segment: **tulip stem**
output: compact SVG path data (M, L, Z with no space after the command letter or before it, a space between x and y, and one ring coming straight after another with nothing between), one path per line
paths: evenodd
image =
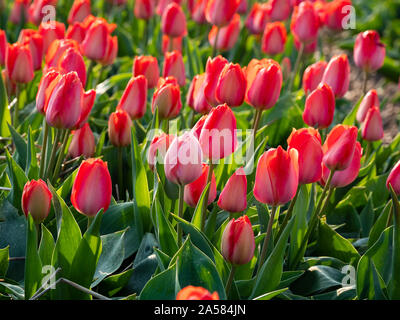
M44 120L44 128L43 139L41 155L40 163L39 176L41 178L43 178L43 176L45 165L46 157L47 153L47 149L48 131L49 127L46 120Z
M294 84L295 78L299 70L301 59L303 55L304 51L304 47L305 47L304 43L301 43L299 51L296 59L295 66L293 70L293 72L291 76L288 88L288 91L291 92Z
M61 132L62 131L58 129L54 129L56 130L53 144L48 166L47 165L46 172L44 178L47 179L48 175L49 177L50 172L53 168L54 163L57 149L60 138Z
M367 92L368 75L368 72L366 71L362 72L364 73L363 90L363 91L364 96Z
M91 87L91 83L93 79L92 74L93 69L95 65L95 61L91 59L87 70L87 79L86 86L85 90L87 90Z
M123 149L122 147L118 147L117 149L118 155L118 184L119 200L122 200L123 198L123 158Z
M264 111L260 109L256 109L254 119L253 130L254 140L255 142L256 136L256 135L259 125L259 123L261 119L262 111Z
M69 134L69 130L67 129L66 128L62 134L62 139L61 137L62 144L59 153L57 161L54 169L54 173L52 178L53 184L55 181L58 177L62 163L65 157L65 150L68 140Z
M19 109L20 95L20 94L22 90L22 84L17 83L16 88L16 102L14 106L13 120L13 124L14 128L17 128L18 124Z
M217 53L217 51L218 37L220 29L218 26L217 29L216 35L214 41L212 55L212 57L215 57Z
M271 212L265 237L258 263L257 276L260 271L265 260L268 247L270 238L272 233L272 227L275 217L277 207L276 206L272 206Z
M299 192L300 188L298 188L295 196L292 200L290 204L284 219L281 225L275 240L275 244L278 241L281 235L287 224L292 216L293 210L298 197Z
M89 229L95 218L95 216L92 217L88 216L87 231Z
M372 146L372 145L371 141L367 141L367 144L365 154L364 164L367 164L368 162L369 156L371 152Z
M211 185L207 190L202 204L201 217L201 231L203 231L205 226L206 217L207 207L210 189L211 189ZM209 169L207 177L206 186L211 183L212 176L214 168L215 165L213 164L211 158L210 160Z
M226 295L228 298L233 281L236 270L236 268L233 264L230 271L230 272L225 288Z
M184 187L183 185L179 185L179 198L178 215L181 219L183 215L183 209L184 191ZM182 230L181 225L182 224L178 223L177 228L177 240L178 248L180 248L182 244L182 238L183 234Z

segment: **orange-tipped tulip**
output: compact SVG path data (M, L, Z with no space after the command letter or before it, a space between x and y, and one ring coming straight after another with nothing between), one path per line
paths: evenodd
M28 83L33 80L34 76L33 62L31 52L28 45L18 44L20 43L15 43L15 44L7 46L6 55L6 70L10 80L16 83Z
M211 294L208 290L202 287L188 286L186 286L186 287L180 290L177 295L176 300L219 300L219 296L217 292L215 292Z
M56 85L60 79L61 75L59 71L54 68L50 68L47 73L43 75L40 82L38 91L36 97L36 107L39 112L45 115L50 97L53 90Z
M349 86L350 78L350 67L347 55L343 54L339 55L333 57L329 62L325 70L323 75L322 82L328 84L332 89L336 97L343 97L348 90Z
M185 185L184 190L184 201L191 207L196 207L204 189L206 187L208 172L209 174L209 165L205 164L202 164L202 173L199 178L189 184ZM207 203L208 205L212 203L215 199L217 194L216 185L216 181L214 171L212 174L210 189Z
M93 156L95 152L95 141L93 133L88 123L85 123L82 128L74 131L72 133L73 136L68 150L68 154L71 158L75 158L80 156L84 156L85 158L89 158Z
M164 54L167 52L176 50L182 53L182 37L170 37L167 35L163 35L162 38L162 53Z
M219 207L224 210L232 213L245 211L247 207L247 179L244 171L242 167L235 171L233 175L229 178L226 184L219 197L218 204Z
M335 97L333 92L331 88L326 84L321 83L306 99L305 108L303 114L303 118L304 122L310 126L317 128L325 128L329 127L333 120L335 108Z
M57 21L53 21L51 22L42 22L39 27L39 33L43 36L44 46L44 52L46 53L53 42L58 39L64 39L65 35L65 25L62 23Z
M343 22L347 21L347 17L350 11L345 9L346 6L351 6L352 4L350 0L334 0L324 4L323 9L323 22L329 29L337 31L339 30L343 30Z
M170 52L166 52L164 58L163 73L163 77L165 78L169 76L175 77L177 79L179 86L184 86L186 82L185 68L183 60L182 55L179 51L174 51Z
M160 78L158 86L153 95L152 106L152 112L154 113L157 108L160 119L171 119L177 117L182 107L180 91L179 85L174 77L168 77L166 78Z
M133 68L132 72L134 77L141 75L145 76L148 82L148 89L154 88L157 84L160 76L160 72L157 60L154 56L135 56L133 63Z
M139 75L139 76L131 78L126 87L117 107L117 109L122 109L126 111L129 115L132 120L134 120L142 118L146 112L147 98L147 79L143 75Z
M162 32L167 35L171 37L181 37L185 36L187 32L186 27L186 18L184 13L182 9L179 5L174 2L168 5L162 15L161 26Z
M361 68L367 72L375 71L381 68L383 65L386 52L385 46L380 40L379 33L373 30L369 30L361 33L357 37L355 42L354 51L354 60L356 65Z
M111 114L109 118L108 125L108 133L111 143L115 146L120 147L124 147L130 145L131 141L131 133L132 121L129 115L126 111L120 109Z
M18 42L24 45L28 45L31 53L32 59L33 67L35 71L41 69L42 65L43 55L44 51L43 42L43 37L38 31L29 29L25 29L20 32L20 34L18 40Z
M46 184L43 180L39 179L40 180L32 180L26 183L23 189L22 196L21 206L23 211L26 217L30 213L35 223L40 223L46 219L50 211L52 195Z
M63 40L56 39L50 46L45 56L45 58L46 68L57 67L58 69L59 65L59 61L66 51L71 48L75 49L80 52L79 44L74 40L70 39L61 39Z
M234 64L230 63L225 65L220 74L218 80L215 92L215 95L218 102L222 104L225 103L231 107L239 106L243 104L246 90L247 81L244 73L241 68L239 64Z
M212 107L208 102L205 95L204 90L206 84L206 75L204 72L203 74L197 75L193 78L190 88L189 88L187 101L188 105L192 108L197 112L203 114L208 114Z
M74 129L80 129L87 121L94 104L96 96L96 90L92 89L85 92L83 92L82 102L82 106L80 116L78 120L78 121L73 128Z
M379 107L375 106L374 106L370 108L369 108L363 123L362 126L361 130L362 138L367 141L377 141L382 139L384 135L383 125Z
M90 0L75 0L69 12L68 19L67 18L68 24L71 24L75 22L83 22L85 18L91 14L91 9Z
M86 30L83 25L83 23L74 22L73 24L69 25L65 35L65 39L71 39L76 41L77 43L81 44L85 38Z
M88 58L92 60L99 61L105 59L107 55L108 45L109 44L108 39L109 35L108 26L106 22L97 18L90 26L86 33L85 39L83 40L82 45L83 54Z
M283 23L278 21L278 22L267 23L263 34L262 43L262 48L263 52L271 56L282 53L284 51L287 37L286 29Z
M267 3L263 3L261 4L257 2L255 2L246 20L245 25L249 32L256 35L262 34L264 30L269 18L268 15L268 7Z

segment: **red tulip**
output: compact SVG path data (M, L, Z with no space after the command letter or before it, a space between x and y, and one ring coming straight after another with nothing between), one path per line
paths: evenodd
M58 83L61 77L60 72L54 68L50 68L48 72L43 75L40 82L38 91L36 97L36 107L39 112L45 115L50 97L52 92L54 88Z
M13 2L13 6L10 14L9 19L13 24L18 25L21 23L21 16L25 22L26 21L28 20L28 12L30 1L31 0L16 0Z
M43 55L44 51L43 42L43 38L38 31L33 30L29 29L25 29L20 32L18 42L24 45L28 45L31 53L32 59L33 67L35 71L41 69L42 65Z
M168 5L172 3L177 3L175 4L181 5L182 0L157 0L156 2L157 4L156 13L161 16L166 9Z
M268 12L268 7L266 3L261 4L257 2L255 2L246 20L245 25L251 34L262 34L269 19Z
M318 38L316 38L312 40L310 40L310 42L304 45L299 39L295 36L294 37L294 43L297 51L300 51L302 43L303 44L304 46L302 51L306 54L312 54L316 51L318 43Z
M181 37L185 36L187 32L186 27L186 18L184 13L182 9L179 5L173 2L168 5L162 15L161 27L163 33L171 37Z
M219 296L217 292L212 293L212 294L207 290L202 287L186 286L186 287L180 290L177 295L176 300L219 300Z
M263 34L262 43L262 48L263 52L269 55L274 55L282 53L284 50L287 36L286 29L283 23L278 21L279 22L267 23L267 24Z
M165 55L163 69L163 77L165 78L169 76L175 77L177 79L178 83L180 86L184 86L186 82L185 68L183 60L182 55L179 51L173 51L171 52L166 52Z
M74 71L78 74L78 76L82 83L82 86L85 86L87 78L86 71L86 67L83 58L81 54L77 49L73 48L68 48L63 54L60 58L58 62L58 68L61 73L66 73Z
M43 41L44 51L46 54L53 41L54 41L58 39L64 39L65 35L65 26L63 23L55 21L50 21L52 22L42 22L39 27L39 32L43 37Z
M0 30L0 66L4 66L5 64L6 53L7 43L7 39L6 34L4 30Z
M80 156L84 156L85 158L89 158L93 156L95 152L95 141L93 133L88 123L85 123L82 128L72 132L73 137L69 146L68 154L71 158L75 158Z
M32 56L28 45L24 45L19 43L15 43L15 44L7 46L6 55L6 70L9 77L11 81L18 83L27 83L33 80L34 76L33 64L32 60Z
M383 65L386 52L385 45L381 43L379 34L375 30L371 30L360 33L357 37L354 48L354 58L355 64L359 67L363 69L367 72L375 71L381 68Z
M115 112L111 113L108 123L108 133L111 143L115 146L120 147L124 147L130 145L131 141L131 133L132 121L128 113L121 109L119 109Z
M206 22L205 13L205 8L207 4L207 0L196 0L192 2L194 3L193 4L192 8L189 9L191 16L192 20L199 24L202 24Z
M239 7L238 5L237 13L241 14L245 14L247 11L248 6L247 1L248 0L240 0Z
M231 107L238 106L242 105L243 103L246 90L246 85L247 83L246 78L239 64L230 63L225 65L220 74L218 80L215 92L216 100L221 104L225 103Z
M306 99L305 108L303 114L303 118L304 122L310 126L315 127L320 129L329 127L333 120L335 109L335 99L334 94L331 88L326 84L321 83Z
M307 44L314 41L317 37L318 33L319 25L320 24L318 15L314 8L313 4L307 1L300 3L300 5L295 7L293 13L290 27L293 34L301 43Z
M169 77L165 78L160 78L157 88L153 94L152 107L153 114L157 108L160 119L171 119L177 117L182 107L180 91L179 85L174 77Z
M141 75L145 76L148 82L148 89L152 89L157 85L160 75L157 59L151 56L135 56L133 63L133 68L132 72L134 77Z
M69 48L73 48L80 52L79 45L75 40L68 39L64 39L60 40L56 39L50 46L46 54L45 59L46 66L47 68L56 67L58 68L60 59L63 55Z
M362 138L367 141L377 141L382 139L384 135L384 133L381 114L380 113L379 107L375 106L374 106L370 108L369 108L361 128Z
M247 207L247 179L244 171L242 167L241 167L234 172L234 173L228 180L225 186L220 195L218 202L219 207L224 210L232 213L245 211Z
M137 0L136 2L135 0L134 11L135 17L139 19L149 20L154 14L155 10L156 1L154 0Z
M272 22L273 21L283 21L288 19L292 10L290 0L270 0L269 3L269 16Z
M91 14L91 11L90 0L75 0L69 12L68 19L67 18L68 24L71 24L75 22L80 22L84 21L85 18Z
M96 96L96 90L92 89L85 92L83 92L82 105L80 116L78 121L73 128L74 129L80 129L87 121L94 104Z
M329 2L324 5L324 23L329 29L336 30L343 30L343 24L346 20L346 16L351 12L344 7L351 6L351 1L347 0L334 0Z
M336 97L343 97L348 90L349 86L350 76L350 67L347 55L343 54L342 55L334 56L329 62L326 68L321 82L328 84L332 89Z
M388 189L389 191L390 189L389 185L391 185L394 191L397 195L400 195L400 161L398 161L389 174L388 179L387 177L386 185Z
M244 215L236 220L232 219L227 225L223 233L221 240L221 252L225 260L234 265L241 265L249 263L252 259L254 255L255 245L255 240L254 235L250 221L248 216Z
M321 168L323 153L321 143L321 138L318 130L311 128L305 128L297 130L293 129L293 130L287 141L288 145L288 150L292 149L296 149L298 152L299 178L299 184L307 184L316 182L320 180L322 173L322 166Z
M170 37L167 35L163 35L162 38L162 51L164 55L167 52L176 50L182 53L182 37Z
M146 78L142 75L136 77L132 77L128 83L120 100L118 104L117 109L122 109L126 111L129 115L132 120L134 120L142 118L146 112L147 98L147 82Z
M93 217L102 209L107 212L111 199L112 189L112 184L110 174L108 170L107 163L99 159L91 158L82 162L78 170L72 189L71 198L71 202L75 209L82 214L86 215L89 217Z
M192 207L196 207L203 191L206 186L209 169L209 165L205 164L202 164L202 173L198 179L184 186L184 200L188 205ZM217 194L216 185L216 181L214 171L212 175L209 194L207 205L211 204L215 199Z
M192 134L198 139L200 138L201 131L208 116L209 115L203 115L196 123L191 130Z
M46 219L50 211L52 195L49 189L44 181L40 179L36 180L32 180L26 183L23 189L22 195L21 206L24 213L27 218L29 212L36 223L40 223Z
M208 0L206 5L205 12L206 20L211 24L216 26L221 27L229 23L236 12L239 5L240 0Z
M176 184L185 185L197 180L202 175L202 151L198 140L189 132L185 132L183 135L174 139L169 147L164 159L164 167L166 178L170 181Z
M106 66L111 65L113 64L117 56L118 50L118 40L117 36L113 36L113 37L109 35L107 38L107 49L105 57L101 60L99 62L102 66Z
M187 104L197 112L203 114L208 114L212 107L208 102L204 93L204 88L206 85L205 78L206 80L206 75L204 72L203 74L197 75L193 78L191 85L188 92L187 100Z
M323 75L327 65L327 62L323 61L319 61L307 67L303 75L303 88L306 95L307 95L316 89L322 80Z
M380 105L379 98L375 89L371 89L364 97L360 104L358 109L357 112L356 118L359 123L363 122L366 116L369 109L374 106L379 107Z
M246 101L255 108L261 110L271 109L276 103L279 97L282 85L283 78L282 77L282 72L279 64L275 61L271 59L264 59L260 60L253 59L250 62L246 70L247 85L246 94Z
M199 141L204 155L214 163L215 161L226 157L232 154L236 150L237 144L237 129L235 116L232 110L225 104L216 107L211 110L206 120L205 121L200 134Z
M253 190L255 198L260 202L275 206L287 203L289 201L295 196L297 190L299 178L299 174L298 153L296 149L291 149L287 151L283 150L280 145L277 149L271 148L261 156L258 162L256 173L254 189Z
M108 47L109 41L108 39L109 35L108 27L107 23L100 19L96 19L90 26L87 30L85 38L82 43L82 47L83 53L86 57L92 60L100 61L106 58L107 54Z
M38 25L44 20L49 20L49 18L47 15L51 12L47 6L50 6L55 8L57 4L57 0L33 0L33 1L29 8L29 21L34 24Z
M173 135L168 135L164 133L160 133L162 134L155 136L151 142L147 155L147 160L149 164L150 169L153 171L155 166L157 162L162 163L164 162L164 158L167 151L170 145L175 138L175 136ZM160 161L158 160L163 159Z
M208 38L210 45L214 46L216 36L218 31L218 37L216 45L217 50L222 51L227 51L233 48L238 38L240 31L240 16L236 13L229 24L222 27L213 26L209 33Z
M74 22L73 24L69 25L69 26L66 32L65 37L66 39L70 39L74 40L78 43L80 44L82 43L84 39L86 34L86 30L83 26L83 23Z
M219 104L216 98L215 92L219 77L223 69L228 62L228 61L220 55L212 59L210 56L207 61L205 77L204 81L202 85L204 89L204 95L206 99L211 106L216 106Z

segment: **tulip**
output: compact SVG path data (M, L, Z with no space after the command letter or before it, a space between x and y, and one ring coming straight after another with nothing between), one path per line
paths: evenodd
M108 133L111 143L115 146L120 147L124 147L130 145L131 141L131 133L132 121L128 113L122 109L118 109L118 110L110 115L108 123Z
M387 189L390 191L390 186L389 188L390 184L396 194L397 195L399 196L400 194L400 162L399 160L390 172L386 182Z
M199 141L204 155L213 163L217 160L224 158L232 154L236 150L237 144L237 132L236 119L234 113L225 103L212 109L204 123L200 134Z
M80 22L84 21L85 18L91 14L91 11L90 0L75 0L69 12L68 19L67 18L68 24L71 24L75 22Z
M164 55L167 52L176 50L182 53L182 37L176 37L174 38L167 35L163 35L162 38L162 51Z
M39 32L43 37L44 44L43 42L44 51L46 54L53 41L54 41L58 39L64 39L65 35L65 26L63 23L56 21L53 21L49 22L42 22L39 27Z
M54 88L59 81L61 77L60 72L54 68L51 68L47 73L43 75L40 82L38 91L36 97L36 107L38 112L44 115L46 114L49 99Z
M133 63L133 68L132 72L134 77L141 75L145 76L148 82L148 89L154 88L157 84L159 79L160 73L157 60L155 57L149 56L135 56Z
M6 53L7 43L7 39L5 31L0 29L0 66L4 66L5 65Z
M329 29L334 30L343 30L343 24L346 20L347 15L349 14L349 10L346 10L345 6L351 6L352 4L350 0L334 0L325 4L324 5L324 16L323 14L324 19L324 23Z
M26 29L25 29L20 32L18 42L24 45L28 45L31 53L32 59L33 67L35 71L41 69L43 57L43 38L40 34L40 33L34 30Z
M315 127L320 129L329 127L333 120L335 108L335 99L334 94L331 88L327 84L321 83L306 99L305 108L303 114L303 118L304 122L310 126Z
M47 51L45 58L46 68L56 67L58 68L60 59L68 49L72 48L75 49L80 52L79 45L75 40L68 39L64 39L60 40L57 39L52 43Z
M15 0L10 14L9 19L13 24L18 25L21 23L21 16L24 22L26 22L28 18L28 10L30 2L30 0Z
M245 14L247 11L247 6L248 8L247 1L248 0L240 0L239 7L238 5L237 13L241 14Z
M262 48L263 52L269 55L274 55L282 53L284 50L287 36L286 29L283 23L278 21L279 22L267 23L267 24L263 34L262 43Z
M134 11L135 17L139 19L149 20L154 14L156 2L155 0L137 0L136 2L135 0Z
M77 211L89 217L93 217L102 209L107 212L111 199L112 185L110 174L108 170L107 163L99 159L90 158L82 162L79 168L72 188L71 199L72 204Z
M202 164L202 173L199 178L189 184L185 185L184 190L184 201L191 207L196 207L201 196L203 191L207 184L207 178L209 173L210 167L206 164ZM216 185L216 181L214 171L212 175L209 194L208 197L207 205L211 204L215 199L217 194Z
M207 4L207 0L196 0L192 2L194 3L193 4L192 8L189 9L191 16L192 20L199 24L202 24L206 22L205 13L205 8Z
M189 132L185 132L183 135L174 139L169 147L164 159L164 167L166 178L170 181L176 184L185 185L197 180L201 175L203 170L202 167L202 152L201 147L197 139Z
M324 155L323 162L326 167L332 171L341 171L346 169L351 163L354 154L354 150L357 138L358 131L355 126L340 125L340 124L334 127L327 136L326 140L323 146Z
M170 135L163 133L159 135L154 137L150 144L149 149L147 155L147 160L149 164L150 169L153 171L156 164L161 159L160 163L163 163L165 155L170 145L175 138L175 136L174 135Z
M245 211L247 207L247 179L244 171L242 167L241 167L234 172L234 173L228 180L225 186L220 195L218 202L218 206L222 209L231 213L240 212Z
M228 25L221 27L213 26L209 33L208 38L210 45L214 46L216 43L216 49L220 51L227 51L233 48L238 38L240 31L240 16L236 13ZM218 32L218 38L216 37ZM217 43L214 42L217 41Z
M251 34L256 34L254 35L262 34L264 30L269 18L268 15L268 7L266 3L265 4L261 4L257 2L255 2L246 20L245 25Z
M23 189L22 195L21 206L24 213L27 218L29 212L36 224L40 223L46 219L50 211L51 205L52 194L44 181L40 179L36 180L32 180L26 183Z
M221 240L221 252L225 260L229 262L233 265L241 265L246 264L250 262L254 255L255 245L255 240L254 235L250 221L248 216L244 215L236 220L232 219L227 225L223 233Z
M183 60L182 55L179 51L174 51L170 52L166 52L165 55L163 69L163 77L165 78L169 76L176 77L177 81L180 86L184 86L186 81L185 68Z
M348 90L349 86L350 76L350 67L347 55L343 54L344 55L338 55L333 57L329 62L324 72L323 77L321 82L329 85L332 89L336 97L343 97Z
M93 133L88 123L85 123L82 128L72 132L73 136L68 150L68 155L72 158L83 156L86 158L89 158L93 156L95 152L95 141Z
M70 39L74 40L78 43L81 44L83 41L85 37L86 31L84 27L83 28L83 23L74 22L71 26L70 24L66 32L65 37L66 39Z
M293 130L287 141L288 145L288 150L292 149L296 149L298 153L299 177L299 184L307 184L316 182L321 179L322 171L321 162L322 164L323 153L321 143L321 138L319 132L313 128L305 128L297 130L293 129Z
M306 44L302 43L297 37L294 37L294 43L297 51L301 52L301 48L303 45L303 53L306 54L312 54L316 51L318 43L318 38L316 38L312 40L310 40L310 42Z
M161 26L162 32L167 35L171 37L181 37L185 36L187 32L186 27L186 18L184 13L182 9L179 5L174 2L168 5L162 15Z
M153 115L157 107L160 119L171 119L176 117L179 113L182 107L179 85L174 77L168 77L166 78L160 78L158 86L153 95L152 105L152 109Z
M300 5L295 7L292 17L290 27L293 34L301 43L306 44L312 42L316 39L318 34L319 24L320 24L318 15L314 8L313 4L307 1L300 3Z
M377 141L382 139L384 135L384 133L381 114L380 113L379 107L375 106L372 107L368 109L368 110L361 129L362 138L367 141Z
M61 73L67 73L73 71L77 73L83 87L86 85L87 76L86 73L86 68L85 63L81 54L77 49L73 48L68 48L63 54L60 58L58 62L58 68Z
M221 104L225 103L231 107L238 106L242 105L243 103L246 90L246 78L239 64L230 63L225 65L220 74L218 80L216 87L215 94L216 100Z
M92 60L99 61L105 59L107 55L107 51L109 42L108 41L109 33L107 23L97 18L90 26L86 33L85 39L83 40L82 45L83 54L88 58Z
M307 95L316 89L322 80L323 75L327 65L327 62L323 61L319 61L307 67L303 75L303 88L306 95Z
M142 118L146 112L147 98L147 80L142 74L136 77L132 77L128 83L120 100L118 104L117 109L122 109L126 111L129 115L132 120L134 120Z
M112 36L114 37L108 36L107 39L107 49L105 57L101 60L99 62L102 66L106 66L111 65L113 64L117 56L118 50L118 40L117 36Z
M219 296L217 292L212 293L212 294L207 290L202 287L188 286L186 286L186 287L180 290L177 295L176 300L219 300Z
M366 116L369 109L374 106L379 107L380 105L379 98L375 89L372 89L365 95L361 102L357 111L357 113L356 118L359 123L363 122Z
M270 0L269 3L269 17L271 21L283 21L288 19L290 15L291 11L291 5L290 0Z
M209 23L218 27L221 27L228 24L231 20L236 12L240 2L240 0L208 0L205 10L205 15L206 19Z
M7 46L5 63L6 65L6 70L10 80L16 83L27 83L33 80L34 76L34 72L33 65L32 56L28 45L18 44L20 43L15 43L15 44Z
M94 104L96 96L96 90L92 89L85 92L83 92L82 105L80 116L78 121L73 128L74 129L80 129L87 121Z
M57 4L57 0L33 0L33 3L30 5L29 10L29 21L34 24L38 25L43 21L45 17L48 19L50 17L45 16L49 14L49 10L47 6L50 6L55 8Z
M379 34L375 30L371 30L360 33L357 37L354 48L354 60L356 65L361 68L367 72L375 71L381 68L384 62L386 52L385 45L381 43Z
M208 114L212 107L208 102L204 93L204 88L206 85L205 78L206 80L206 75L204 72L203 74L197 75L193 78L191 85L188 92L188 97L187 104L191 107L197 112L203 114Z
M196 123L191 130L192 134L198 139L200 138L201 131L208 116L209 115L203 115Z
M162 16L163 13L166 9L168 5L172 3L177 3L175 4L181 5L182 0L158 0L156 1L157 5L156 11L158 15Z
M211 106L216 106L219 104L215 93L219 77L223 69L228 62L226 59L221 56L218 56L213 59L209 57L207 61L206 68L205 78L203 84L204 95L206 99Z

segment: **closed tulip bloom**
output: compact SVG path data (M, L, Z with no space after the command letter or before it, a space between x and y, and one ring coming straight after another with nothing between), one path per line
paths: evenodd
M179 51L174 51L170 52L166 52L164 58L163 73L163 77L165 78L169 76L172 76L176 78L180 86L184 86L186 82L185 68L183 60L182 55Z
M355 126L350 126L338 124L329 133L323 146L324 155L323 160L324 165L331 170L340 170L338 171L345 170L351 164L352 158L354 154L354 150L356 143L358 131Z
M345 22L347 17L351 10L345 8L346 6L350 6L352 5L351 1L347 0L334 0L329 2L324 5L324 23L329 29L334 30L343 30L343 22Z
M216 89L219 77L223 69L228 62L225 58L220 55L212 59L210 56L207 61L206 68L205 77L203 85L205 97L210 105L216 107L219 103L216 97Z
M297 130L293 129L293 130L287 141L288 143L288 150L292 149L296 149L298 152L299 178L299 184L307 184L316 182L320 180L322 173L322 166L321 168L323 153L321 143L321 138L318 130L311 128L305 128Z
M323 61L319 61L309 66L308 66L304 72L302 81L305 94L307 95L316 89L322 80L323 75L327 65L327 62Z
M175 184L186 185L198 179L201 175L203 170L202 167L202 151L199 143L192 133L186 131L182 136L175 138L169 147L164 159L164 168L167 179Z
M245 25L248 30L251 34L262 34L269 19L268 12L268 7L266 3L261 4L257 2L255 2L246 20Z
M7 43L7 39L5 31L0 29L0 66L4 66L5 64L6 53Z
M257 165L255 181L253 192L256 199L260 202L275 206L284 204L290 201L295 195L298 187L299 175L298 153L296 149L291 149L286 151L280 146L276 149L270 149L263 154L260 158Z
M156 13L161 16L166 9L168 5L174 2L175 3L181 6L182 0L157 0L156 3L157 3L156 8Z
M147 160L149 164L150 169L153 171L155 166L157 162L160 163L164 163L164 158L167 151L170 145L175 138L175 136L166 134L164 132L159 135L155 136L151 142L147 155Z
M107 49L105 57L101 60L99 62L102 66L106 66L111 65L113 64L117 56L118 52L118 40L117 36L113 36L108 35L107 40Z
M171 119L177 117L182 107L180 91L179 85L174 77L168 77L166 78L160 78L158 86L153 95L152 106L152 112L154 113L157 108L160 119Z
M24 21L28 21L28 12L30 1L31 0L14 0L13 4L9 18L9 19L12 23L16 25L20 24L21 20L21 17L23 17Z
M186 27L186 18L184 13L181 7L174 2L167 6L165 10L162 15L161 26L162 32L167 35L171 37L181 37L185 36L187 32Z
M136 2L135 0L134 11L135 17L139 19L149 20L154 14L155 10L156 1L154 0L137 0Z
M267 23L263 36L262 41L262 48L263 52L269 55L274 55L282 53L284 50L287 37L286 29L282 22L277 21L279 22Z
M321 129L329 127L333 120L335 109L335 99L334 94L331 88L327 84L321 83L306 99L305 108L303 114L303 121L310 126Z
M218 202L219 207L224 210L232 213L245 211L247 207L247 179L244 171L242 167L241 167L234 172L234 173L228 180L225 186L220 195Z
M90 25L90 27L87 31L85 38L82 43L82 47L83 53L86 57L92 60L98 61L102 60L106 57L107 53L108 37L109 36L107 24L103 21L98 19Z
M259 60L253 59L249 64L246 70L247 86L245 100L255 108L261 110L271 109L276 103L280 95L283 80L282 73L280 66L277 62L271 59L265 59Z
M209 115L203 115L196 123L191 130L192 134L198 139L200 138L201 131L208 116Z
M25 45L28 45L31 53L32 59L33 67L35 71L41 69L43 57L44 50L43 43L43 38L38 31L29 29L25 29L20 32L18 42Z
M375 71L381 68L384 62L386 51L385 46L380 40L379 33L373 30L369 30L361 33L357 36L354 48L354 60L356 65L361 68L367 72Z
M108 125L108 134L111 142L114 146L119 147L124 147L130 145L131 141L131 133L132 121L129 115L126 111L120 109L111 114L109 118Z
M318 43L318 39L317 37L306 44L303 43L295 36L293 37L295 46L297 51L300 51L302 43L304 46L303 50L304 54L312 54L316 51Z
M198 179L184 186L184 201L191 207L196 207L204 189L206 186L209 169L209 165L205 164L202 164L202 173ZM216 185L216 181L214 171L212 174L209 195L207 203L208 205L212 203L215 199L217 194Z
M367 141L377 141L382 139L384 135L384 133L381 114L380 113L379 107L375 106L374 106L370 108L369 108L361 128L362 138Z
M206 19L209 23L218 27L221 27L229 23L236 12L239 5L240 0L208 0L206 5L205 12Z
M85 158L89 158L93 156L95 152L95 141L93 133L88 123L85 123L82 128L74 131L72 133L73 136L68 150L68 155L72 158L83 156Z
M118 104L117 109L122 109L126 111L129 115L132 120L134 120L142 118L146 112L147 98L147 80L142 74L136 77L132 77L128 83L120 100Z
M52 43L47 51L45 58L46 68L56 67L58 68L60 59L68 49L72 48L75 49L80 52L79 45L75 40L69 39L65 39L59 40L57 39Z
M204 93L204 89L206 85L207 84L205 80L206 79L206 75L204 72L203 74L197 75L193 78L191 86L189 92L187 93L191 95L191 97L187 102L189 106L193 108L196 112L203 114L208 114L212 107L208 102Z
M326 68L321 82L328 84L332 89L336 97L343 97L348 90L349 86L350 78L350 67L347 55L343 54L339 55L333 57L329 62Z
M93 217L102 209L107 212L111 199L112 187L111 177L108 168L107 163L99 159L90 158L82 162L79 168L72 188L71 199L72 204L77 211L89 217Z
M199 24L202 24L206 22L205 13L205 8L207 4L207 0L195 0L194 2L193 0L193 5L191 9L189 9L191 16L192 20Z
M29 212L36 224L40 223L46 219L50 211L52 195L49 189L44 181L40 179L36 180L32 180L26 183L23 189L22 196L21 206L24 213L27 218Z
M236 13L228 25L221 27L213 26L209 33L208 37L210 45L214 45L216 36L218 31L218 37L216 47L218 51L227 51L233 48L237 41L240 31L240 16Z
M186 286L186 287L180 290L177 295L176 300L219 300L219 296L217 292L215 292L211 294L208 290L202 287L188 286Z
M45 115L49 99L54 88L60 79L61 75L59 71L55 68L51 68L47 73L43 75L40 82L38 91L36 97L36 107L38 112Z
M243 71L239 64L230 63L225 65L220 74L217 84L215 93L217 101L222 104L225 103L231 107L239 106L243 104L246 90L247 81Z
M29 8L29 21L34 24L38 25L43 21L45 17L48 18L49 10L47 6L49 6L56 7L57 3L57 0L33 0L33 1ZM30 3L30 1L27 2Z
M133 63L133 68L132 72L134 77L141 75L145 76L148 82L148 89L152 89L157 85L160 75L158 63L156 58L152 56L135 56Z
M74 22L73 24L69 25L69 26L66 32L65 37L66 39L70 39L74 40L78 43L81 44L85 38L86 30L83 26L83 23Z
M64 39L65 35L65 25L62 23L57 21L54 21L50 22L42 22L39 27L39 32L43 37L43 41L44 51L46 54L53 41L54 41L58 39Z
M84 21L85 18L91 14L91 9L90 0L75 0L69 12L68 19L67 18L68 24L72 24L74 22L80 22Z
M400 195L400 159L395 165L389 174L389 175L386 182L387 189L390 190L390 188L389 186L391 185L394 191L397 195Z
M235 115L231 109L225 104L217 106L211 110L205 121L200 134L199 140L204 156L213 162L231 155L236 150L237 144L237 128Z
M77 49L73 48L68 48L60 58L58 62L58 69L63 73L67 73L73 71L77 73L79 78L82 83L83 87L86 85L87 76L86 73L86 67L83 58L81 54Z
M247 11L248 7L247 0L240 0L239 5L237 11L238 14L245 14Z
M271 21L283 21L288 19L292 10L290 0L271 0L269 3L270 8L269 12L269 16Z
M52 92L48 102L46 113L46 120L49 125L56 128L66 129L70 129L74 127L78 121L81 114L83 94L83 89L82 84L76 72L71 72L64 75L62 75Z
M364 97L361 102L357 111L357 113L356 118L359 123L363 122L366 116L369 109L374 106L379 107L380 103L378 95L376 90L375 89L371 89Z
M77 122L73 128L75 130L80 129L88 120L89 116L94 104L96 96L96 90L92 89L85 92L83 92L82 102L82 106L79 118Z
M34 76L34 72L33 65L32 56L28 45L18 44L20 43L15 43L15 44L7 46L6 55L6 70L11 81L18 83L28 83L33 80Z
M163 54L172 50L173 51L175 50L180 52L181 54L182 52L182 37L170 37L167 35L163 35L162 38L162 50Z
M314 8L313 4L307 1L305 1L296 6L293 13L290 27L293 34L300 42L306 44L314 41L317 37L320 23L318 15Z
M252 259L254 255L255 245L255 240L254 235L250 221L247 215L245 215L235 220L236 219L232 219L227 225L223 233L221 240L221 252L225 260L234 265L241 265L249 263Z

